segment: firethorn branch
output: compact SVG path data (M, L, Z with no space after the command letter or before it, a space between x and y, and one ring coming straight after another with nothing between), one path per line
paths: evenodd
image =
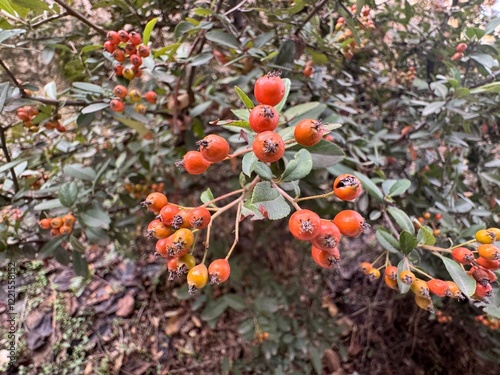
M318 2L314 8L311 12L297 28L294 33L294 35L298 35L302 29L318 11L329 1L327 0L323 0L319 2Z
M277 185L276 183L272 182L272 186L276 189L277 189L280 194L291 203L294 208L298 211L302 209L301 208L297 203L294 198L293 198Z
M425 272L419 268L414 266L409 265L412 270L425 276L432 280L433 278L434 280L434 277Z
M9 152L6 143L5 134L5 130L1 125L0 128L0 145L4 154L7 163L11 162L11 160ZM15 191L17 193L20 189L16 174L14 168L10 168L11 173Z
M471 240L467 241L463 243L450 247L449 250L452 250L456 248L461 247L477 242L476 238Z
M453 251L449 249L446 249L434 246L426 245L419 245L418 247L422 249L431 251L436 252L441 252L450 253Z
M246 190L242 188L225 194L207 202L204 205L203 203L203 207L206 207L216 202L237 194L241 193L245 191Z
M229 259L238 242L239 242L239 232L240 214L242 206L242 201L240 201L238 205L236 214L235 219L235 235L233 243L228 253L225 258L227 260Z
M320 199L329 197L334 195L336 194L332 191L327 193L319 195L310 196L299 198L295 198L294 201L297 202L303 201L306 200Z
M361 27L365 30L367 30L367 28L359 18L354 14L343 4L341 0L339 1L338 2L339 6L353 19L357 21Z
M385 206L383 210L382 209L384 219L387 223L389 226L393 234L396 238L397 239L399 239L399 233L394 225L385 208Z
M387 254L387 251L385 251L381 253L371 264L373 265L377 263L383 256ZM381 268L385 267L385 263L382 267L379 268Z
M247 148L242 150L241 150L232 154L228 155L227 159L231 159L247 153L250 152L254 151L253 150L252 148Z
M76 10L72 8L64 2L61 0L53 0L66 10L67 13L73 16L89 26L103 36L106 35L106 31L102 28L91 21L85 16Z

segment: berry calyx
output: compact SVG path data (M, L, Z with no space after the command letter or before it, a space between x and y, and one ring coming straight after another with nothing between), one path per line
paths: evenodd
M289 229L293 236L299 240L304 241L308 241L313 239L319 234L321 221L319 216L315 213L311 211L306 209L302 209L293 213L290 218L288 223Z
M202 229L206 228L209 224L211 219L211 215L209 211L204 206L201 206L191 209L188 216L188 221L190 225L193 229Z

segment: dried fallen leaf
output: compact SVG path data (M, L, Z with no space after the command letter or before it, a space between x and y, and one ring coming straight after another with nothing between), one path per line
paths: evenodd
M134 297L128 294L118 300L118 309L116 312L116 316L123 317L127 317L131 315L133 313L134 309L135 302Z
M337 371L340 367L341 369L341 360L339 354L331 349L326 349L323 354L323 361L328 370L332 372Z

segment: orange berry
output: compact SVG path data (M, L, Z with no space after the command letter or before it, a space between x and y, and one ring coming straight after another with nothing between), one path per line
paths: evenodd
M368 275L369 271L373 268L372 264L368 262L363 262L361 263L360 263L359 267L364 274Z
M454 249L453 248L452 255L453 259L459 263L464 264L470 264L473 260L474 262L474 255L471 250L468 249L464 247L459 247Z
M479 256L485 259L490 260L500 260L500 252L498 248L493 245L489 244L481 244L477 249Z
M59 229L63 224L63 222L62 218L58 217L51 219L50 224L51 228Z
M399 275L400 280L405 284L408 285L412 285L413 283L416 279L415 275L410 271L408 270L403 270Z
M359 197L363 190L362 185L360 181L356 176L349 174L342 174L336 178L333 184L333 190L336 196L340 199L344 201L351 201Z
M148 102L152 104L154 104L157 102L158 96L155 91L149 91L144 94L144 99Z
M39 221L39 224L42 229L47 229L51 228L51 220L48 218L44 218Z
M168 202L168 201L167 197L163 194L158 192L155 192L148 195L143 203L146 207L147 207L148 211L152 212L157 215L158 215L160 211Z
M414 294L420 296L418 297L422 297L430 299L429 288L428 283L423 280L419 279L415 279L413 283L411 285L411 289L414 293Z
M450 295L450 293L448 285L445 281L438 279L432 279L427 282L427 284L429 289L431 293L439 297L451 296Z

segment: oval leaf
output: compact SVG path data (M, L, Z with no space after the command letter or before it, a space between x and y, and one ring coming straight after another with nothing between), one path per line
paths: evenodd
M397 240L389 233L382 228L378 228L376 232L376 237L381 246L388 251L392 253L398 253L400 252L400 248L398 240Z
M410 285L405 284L400 280L399 275L403 271L408 269L408 268L404 259L399 262L397 267L398 269L398 275L397 279L398 287L400 291L401 294L403 294L407 293L410 289Z
M60 189L59 192L58 196L60 201L62 205L66 207L70 207L76 202L78 195L78 187L76 183L74 182L68 182L70 183L63 184Z
M102 110L106 108L109 108L109 104L107 103L95 103L85 107L81 110L82 115L83 114L87 114L95 112Z
M158 20L158 18L154 18L150 20L146 25L143 32L142 42L145 46L146 45L149 43L151 33Z
M246 93L237 86L234 86L234 88L236 92L240 99L248 110L254 108L254 104L250 98L246 95Z
M309 151L305 149L301 149L295 154L294 159L289 162L287 166L280 179L283 182L299 180L307 176L310 172L312 168L313 164L312 157Z
M415 247L417 246L418 242L418 240L410 233L405 230L403 230L400 235L399 241L400 249L401 252L406 255L410 254Z
M388 212L391 216L396 222L400 228L408 232L413 235L415 234L415 229L411 220L405 212L400 209L396 207L389 207L387 210Z
M71 165L66 165L63 169L64 173L69 176L83 180L92 181L96 178L96 173L93 168L89 167L84 167L83 165L79 164L69 164Z

